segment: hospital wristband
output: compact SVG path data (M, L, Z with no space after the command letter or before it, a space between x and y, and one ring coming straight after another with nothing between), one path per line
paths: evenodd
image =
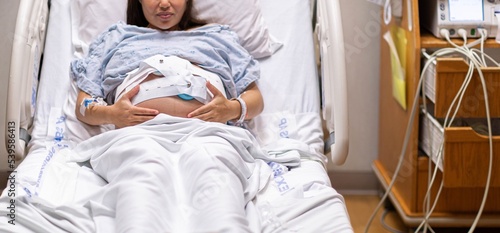
M238 98L232 98L240 103L241 107L241 114L238 120L237 120L235 124L238 125L242 125L247 115L247 107L246 103L241 97L241 96L236 97Z

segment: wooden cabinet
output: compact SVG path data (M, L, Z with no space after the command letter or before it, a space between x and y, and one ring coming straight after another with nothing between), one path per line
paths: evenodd
M450 43L435 37L420 27L419 16L419 1L412 1L403 1L403 12L411 12L411 15L403 13L402 20L397 24L406 30L406 93L407 109L403 109L393 96L391 60L389 47L385 40L381 40L379 139L378 159L373 162L374 171L383 187L387 188L391 182L401 157L402 164L389 197L404 221L409 226L418 226L424 218L424 199L428 189L429 169L433 171L435 164L429 161L429 156L422 151L419 144L422 116L417 113L413 124L409 126L409 139L405 153L401 156L413 102L414 102L421 73L422 60L421 49L450 47ZM443 187L435 209L432 213L430 221L432 227L467 227L471 225L478 212L484 193L489 160L489 148L488 137L473 131L471 127L449 127L443 129L444 133L445 158L442 171L438 172L431 194L433 202L442 180ZM436 90L435 99L436 104L431 108L438 117L443 117L454 95L459 87L457 83L461 83L468 67L463 60L446 58L439 60L436 64L435 86ZM478 226L500 227L500 136L493 136L493 173L487 201ZM492 117L500 117L500 84L500 68L483 68L485 78L489 84L488 92ZM484 117L484 101L476 97L474 112L467 108L471 103L463 103L458 116L466 118ZM473 97L481 86L477 80L470 84L472 89L466 95ZM382 24L382 35L397 23L393 20L389 25ZM499 44L489 39L484 46L492 48L500 48ZM419 105L423 100L418 95ZM461 44L461 40L454 40ZM408 2L412 4L409 9Z

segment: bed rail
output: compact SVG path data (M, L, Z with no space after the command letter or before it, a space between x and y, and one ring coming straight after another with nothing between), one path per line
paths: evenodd
M349 148L349 134L348 130L349 124L348 118L347 91L347 83L344 44L340 5L339 1L325 0L316 0L316 18L315 33L317 36L320 55L321 68L322 100L322 113L326 123L326 127L329 133L329 137L325 144L325 153L330 153L331 160L333 164L338 165L344 164L348 154Z
M0 153L2 160L0 163L0 171L12 171L26 155L26 146L30 139L29 133L35 110L39 71L45 39L45 31L48 17L49 7L49 0L20 0L17 10L17 16L13 13L16 18L14 31L9 32L11 37L8 43L11 48L10 66L7 66L9 71L2 71L2 82L7 84L7 96L5 106L6 117L2 127L4 131L3 136L4 142L2 150ZM16 9L6 8L14 12Z

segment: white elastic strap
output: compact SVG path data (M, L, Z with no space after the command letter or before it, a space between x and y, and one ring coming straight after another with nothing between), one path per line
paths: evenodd
M222 81L219 75L205 70L192 64L187 60L174 56L155 55L142 61L137 69L128 73L126 77L123 81L116 89L115 103L126 93L136 86L141 85L140 91L134 98L133 105L153 97L151 92L144 92L145 87L150 90L157 87L150 86L159 84L158 88L164 89L169 85L168 92L162 92L157 89L154 97L160 97L173 96L179 94L186 94L191 96L200 102L205 104L211 101L213 95L206 87L206 80L209 80L226 98L226 92ZM166 77L143 82L151 73L161 76ZM188 85L185 83L191 83Z
M241 107L241 113L240 117L235 124L239 126L240 125L242 125L246 117L247 113L247 108L246 103L241 97L241 96L236 97L238 98L234 98L240 103Z

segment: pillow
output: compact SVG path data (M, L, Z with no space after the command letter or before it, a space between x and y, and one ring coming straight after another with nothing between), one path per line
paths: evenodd
M87 53L89 45L95 37L106 29L111 25L119 21L126 21L127 0L73 0L71 4L72 41L77 58Z
M262 16L260 7L259 0L193 0L193 7L192 16L207 23L215 23L228 25L236 32L240 39L241 44L256 58L262 58L270 56L280 48L282 44L270 34ZM126 16L127 0L74 0L71 9L73 32L73 42L76 50L85 53L92 39L112 24L121 20L126 22Z
M269 33L268 28L261 13L259 0L194 0L192 13L194 18L210 23L228 24L238 35L241 43L255 58L263 58L271 55L279 49L283 45Z

